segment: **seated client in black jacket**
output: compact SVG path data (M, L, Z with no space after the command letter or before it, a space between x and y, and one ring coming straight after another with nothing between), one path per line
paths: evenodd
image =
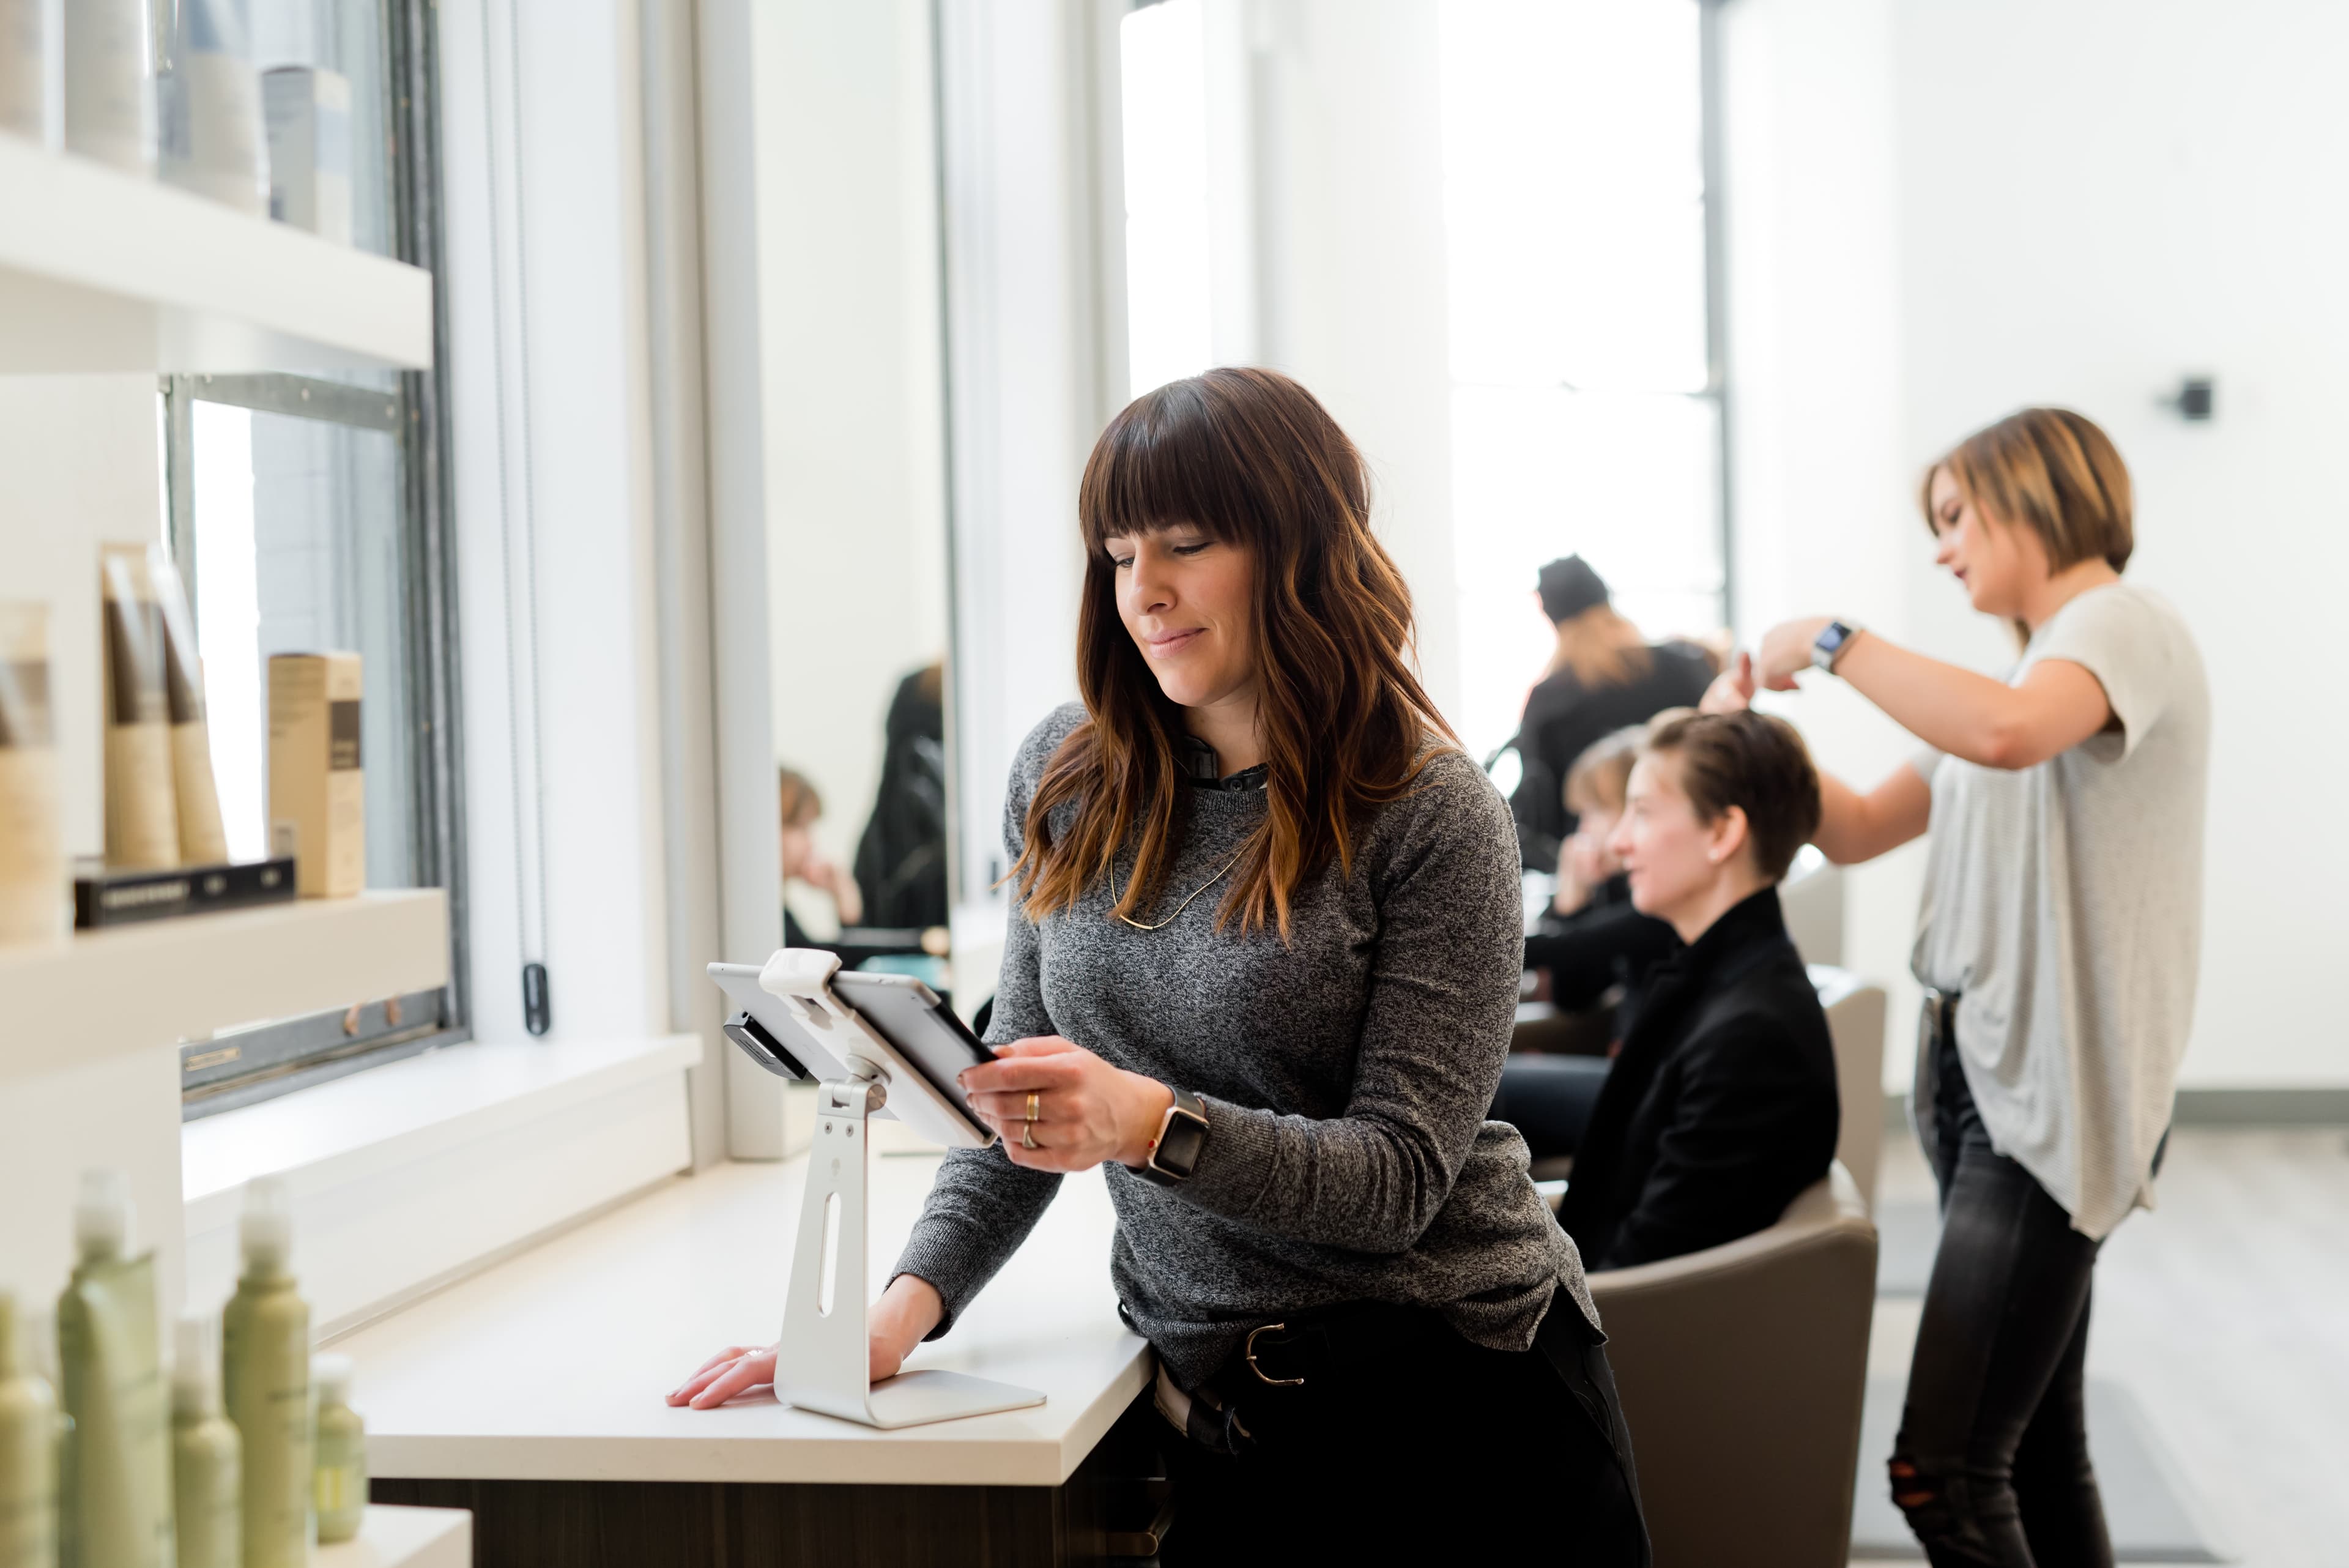
M1669 719L1649 735L1630 781L1625 815L1614 838L1637 909L1670 922L1688 946L1646 973L1639 1012L1610 1070L1578 1147L1559 1220L1593 1270L1624 1267L1699 1251L1763 1230L1829 1167L1839 1132L1837 1075L1826 1021L1784 923L1775 886L1820 822L1820 784L1799 736L1785 722L1754 712Z

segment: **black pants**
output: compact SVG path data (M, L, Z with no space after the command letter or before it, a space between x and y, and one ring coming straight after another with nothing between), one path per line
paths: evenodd
M1575 1154L1612 1064L1608 1057L1519 1053L1506 1058L1489 1118L1516 1126L1537 1159Z
M1940 1189L1943 1227L1920 1321L1900 1431L1891 1466L1892 1491L1935 1568L2105 1568L2114 1561L2086 1440L2084 1375L2096 1242L2072 1228L2068 1215L2018 1163L1995 1152L1967 1085L1945 1020L1930 1059L1935 1076L1929 1154Z
M1603 1348L1568 1297L1554 1301L1534 1348L1519 1354L1490 1350L1465 1341L1432 1313L1400 1313L1380 1353L1339 1358L1288 1355L1285 1347L1260 1340L1259 1360L1273 1376L1304 1376L1304 1387L1265 1387L1238 1364L1213 1381L1230 1393L1256 1442L1235 1459L1165 1432L1177 1509L1161 1561L1174 1565L1389 1562L1404 1551L1441 1550L1441 1561L1588 1564L1595 1568L1644 1568L1650 1560L1630 1441Z

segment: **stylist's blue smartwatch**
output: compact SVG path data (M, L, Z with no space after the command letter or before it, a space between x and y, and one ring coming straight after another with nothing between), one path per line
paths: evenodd
M1837 619L1830 622L1814 641L1811 651L1811 662L1816 669L1832 673L1837 659L1863 628L1856 623Z
M1207 1137L1209 1126L1204 1104L1195 1094L1170 1085L1173 1100L1163 1117L1159 1131L1151 1147L1144 1164L1135 1171L1141 1178L1158 1186L1174 1187L1192 1176Z

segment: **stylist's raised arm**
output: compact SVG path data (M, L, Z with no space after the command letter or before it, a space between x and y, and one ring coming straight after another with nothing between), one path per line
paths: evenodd
M1081 701L1045 716L1015 759L1004 826L1013 908L989 1038L999 1054L964 1078L999 1144L949 1155L880 1305L873 1332L875 1375L955 1320L1029 1234L1065 1173L1102 1168L1119 1222L1109 1264L1126 1322L1154 1345L1183 1516L1169 1562L1372 1554L1381 1514L1342 1500L1475 1496L1479 1533L1553 1540L1581 1563L1634 1564L1645 1550L1627 1437L1575 1249L1533 1189L1516 1131L1484 1119L1507 1049L1523 952L1518 846L1507 807L1454 738L1413 671L1411 595L1371 529L1364 462L1315 398L1275 372L1223 369L1149 392L1113 419L1089 459L1077 504L1087 569L1074 637Z

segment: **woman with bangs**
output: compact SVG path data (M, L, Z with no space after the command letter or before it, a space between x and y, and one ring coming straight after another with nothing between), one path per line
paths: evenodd
M1174 1428L1179 1519L1168 1562L1340 1555L1437 1531L1456 1541L1544 1542L1591 1564L1647 1560L1628 1440L1577 1252L1532 1188L1518 1135L1484 1118L1508 1048L1523 945L1518 852L1509 809L1452 735L1412 671L1410 595L1368 524L1368 482L1357 450L1308 391L1272 371L1222 369L1149 392L1112 420L1086 464L1078 505L1088 565L1076 637L1081 701L1048 715L1018 753L1004 821L1014 909L988 1038L999 1055L965 1078L1000 1143L951 1155L872 1318L872 1375L891 1376L918 1342L941 1335L1030 1232L1068 1172L1103 1167L1119 1220L1111 1265L1125 1320L1157 1349L1156 1406ZM749 1356L699 1397L715 1404L767 1374Z

